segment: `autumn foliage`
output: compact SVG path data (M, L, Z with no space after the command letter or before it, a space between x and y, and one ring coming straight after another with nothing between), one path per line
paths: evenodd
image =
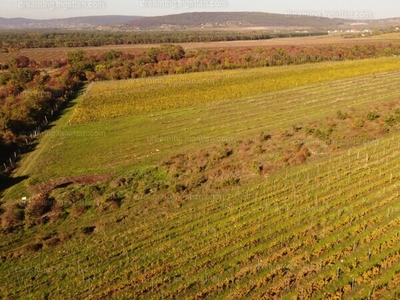
M128 53L114 50L102 51L95 54L79 50L75 50L67 53L66 57L58 59L45 59L40 61L24 56L18 56L12 59L8 63L0 65L0 151L2 155L2 164L18 149L25 145L27 138L31 136L33 132L38 131L46 118L51 116L70 99L76 96L77 92L84 82L91 81L96 81L130 79L175 74L245 68L265 67L311 63L326 61L339 61L400 55L400 44L384 42L373 43L368 44L350 44L299 46L271 46L251 48L244 47L186 50L178 45L166 44L148 49L137 49Z

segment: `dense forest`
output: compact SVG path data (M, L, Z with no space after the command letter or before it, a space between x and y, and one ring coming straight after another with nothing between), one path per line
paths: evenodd
M86 81L115 80L184 73L229 69L263 67L330 61L348 60L388 56L400 55L400 44L390 43L373 43L375 44L352 45L346 44L336 45L263 47L255 48L236 48L185 50L179 45L167 44L149 49L142 49L133 54L112 50L96 55L91 55L81 50L70 51L64 59L54 60L35 61L25 56L20 56L0 66L0 151L1 155L0 170L10 171L14 165L8 160L17 151L25 152L28 139L32 138L32 133L40 131L40 127L47 123L68 100L76 96L79 89Z
M326 32L308 32L276 33L254 32L230 32L216 31L194 32L187 31L183 32L172 31L172 32L159 31L135 32L128 32L124 31L116 32L86 31L57 31L53 32L41 31L14 31L10 32L0 31L0 52L9 52L24 48L46 48L69 47L80 47L114 45L149 44L179 43L196 42L211 42L226 41L249 40L258 40L276 38L313 36L326 35Z

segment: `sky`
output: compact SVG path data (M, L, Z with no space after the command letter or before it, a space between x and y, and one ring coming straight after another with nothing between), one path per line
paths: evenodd
M394 17L400 17L400 0L394 0L272 0L254 0L250 1L242 0L0 0L0 17L10 18L15 17L20 17L38 19L65 18L79 16L104 15L121 15L152 16L174 14L199 11L256 11L296 15L300 14L304 15L347 18L354 19L374 19Z

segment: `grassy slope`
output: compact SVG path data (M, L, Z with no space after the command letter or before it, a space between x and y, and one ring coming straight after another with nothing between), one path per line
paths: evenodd
M44 182L52 178L89 173L113 173L122 174L139 165L146 166L176 154L200 147L243 138L249 135L257 135L262 131L267 132L289 127L298 123L332 114L338 110L396 98L400 95L393 87L398 81L398 71L314 84L311 83L291 89L262 94L262 81L258 82L260 89L248 89L235 99L238 89L247 84L254 84L253 78L259 78L268 73L268 69L242 71L242 86L235 87L223 76L223 81L233 92L223 94L232 100L220 101L212 101L206 96L213 93L197 94L200 87L191 84L191 78L197 78L197 74L189 74L183 88L189 90L194 87L196 91L189 93L207 101L194 106L187 106L186 102L181 102L186 108L173 109L136 115L77 125L68 125L77 110L70 109L57 124L54 128L45 133L37 151L26 157L17 175L22 176L30 176L29 183L34 184ZM352 70L353 74L366 73L375 74L378 70L385 71L396 68L397 59L380 59L368 61L356 62L362 68ZM295 66L281 70L275 69L271 73L281 72L281 78L290 75L290 82L284 81L291 87L291 81L300 85L301 80L306 80L301 72L306 66ZM164 81L164 85L147 92L146 97L150 99L162 93L173 95L169 85L171 81ZM324 64L317 66L321 72L330 70L335 66L348 70L355 62L348 63ZM106 114L112 110L102 104L103 99L114 99L110 91L110 98L98 97L93 105ZM20 184L9 196L17 199L25 193ZM222 72L202 74L202 79L221 77ZM125 82L113 82L117 90L121 84L135 84L131 81ZM76 109L86 100L81 98L77 100ZM270 85L267 77L265 90L275 87ZM107 85L111 90L113 83L99 83L100 86ZM351 75L334 68L337 74ZM96 85L88 93L96 93ZM319 82L321 77L315 76L314 81ZM312 67L307 66L307 72Z
M181 298L192 298L197 292L210 299L225 298L237 299L246 295L271 297L273 289L288 299L292 296L308 297L313 284L319 288L312 297L322 297L324 293L343 293L347 297L367 297L370 292L377 298L394 294L398 288L398 232L400 221L396 213L399 209L397 182L400 177L398 168L399 134L382 140L280 172L267 179L256 179L249 185L211 194L201 193L189 196L181 207L176 205L177 199L160 199L158 195L125 199L120 209L100 213L91 210L81 218L59 224L32 228L23 233L2 237L0 248L5 255L28 242L39 241L54 231L75 233L76 237L60 246L5 260L0 267L0 274L5 274L0 294L12 298L35 298L45 295L62 298L90 297L99 298L112 294L122 298L156 298L177 295ZM337 110L398 98L399 94L393 87L398 81L398 70L386 73L336 80L227 101L199 104L195 106L77 125L68 125L74 109L67 112L42 139L37 150L26 157L18 174L32 176L25 184L42 182L55 177L86 173L105 173L126 174L141 166L151 165L164 158L220 143L222 139L236 140L262 131L266 132L335 114ZM88 237L79 233L80 227L96 225L96 232ZM18 198L23 189L23 184L8 193Z
M379 284L388 283L383 289L383 296L393 295L398 287L398 238L396 234L400 227L397 181L400 177L398 168L399 134L368 145L274 175L267 180L259 180L245 187L211 195L193 195L179 208L172 198L162 202L154 196L124 202L120 210L103 214L100 219L89 214L79 221L59 226L57 230L77 231L79 226L96 225L96 233L88 237L79 236L60 247L44 249L17 259L9 259L0 266L0 273L7 274L0 290L1 295L14 295L18 298L48 294L53 297L71 298L92 296L98 299L111 294L123 298L156 298L177 295L181 298L191 298L197 293L202 293L210 299L229 297L236 300L244 295L256 297L265 292L275 290L287 298L296 295L306 298L313 283L321 290L314 292L313 298L322 297L323 292L334 294L344 289L346 297L366 297L372 291L371 280L375 283L374 295L379 299ZM39 230L31 230L29 239L37 240L56 229L48 226ZM357 281L353 291L349 286L353 279ZM340 278L335 277L340 268ZM374 272L367 271L378 266ZM292 282L289 290L287 282ZM370 159L366 162L367 153Z

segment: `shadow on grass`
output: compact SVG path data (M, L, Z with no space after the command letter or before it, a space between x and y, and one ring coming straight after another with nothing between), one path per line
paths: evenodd
M47 131L55 126L54 122L58 121L60 118L76 105L76 101L75 100L83 94L84 94L86 87L82 86L72 93L76 96L66 101L58 111L53 114L47 125L43 125L39 136L42 134L46 134ZM0 196L7 189L23 181L28 178L28 176L14 177L8 176L14 168L14 163L17 163L19 159L16 160L2 175L0 171ZM34 151L37 147L39 143L38 138L35 138L28 144L19 149L22 155L24 155Z
M0 179L0 194L2 193L9 188L15 185L20 183L25 180L29 178L29 176L12 177L1 176Z

